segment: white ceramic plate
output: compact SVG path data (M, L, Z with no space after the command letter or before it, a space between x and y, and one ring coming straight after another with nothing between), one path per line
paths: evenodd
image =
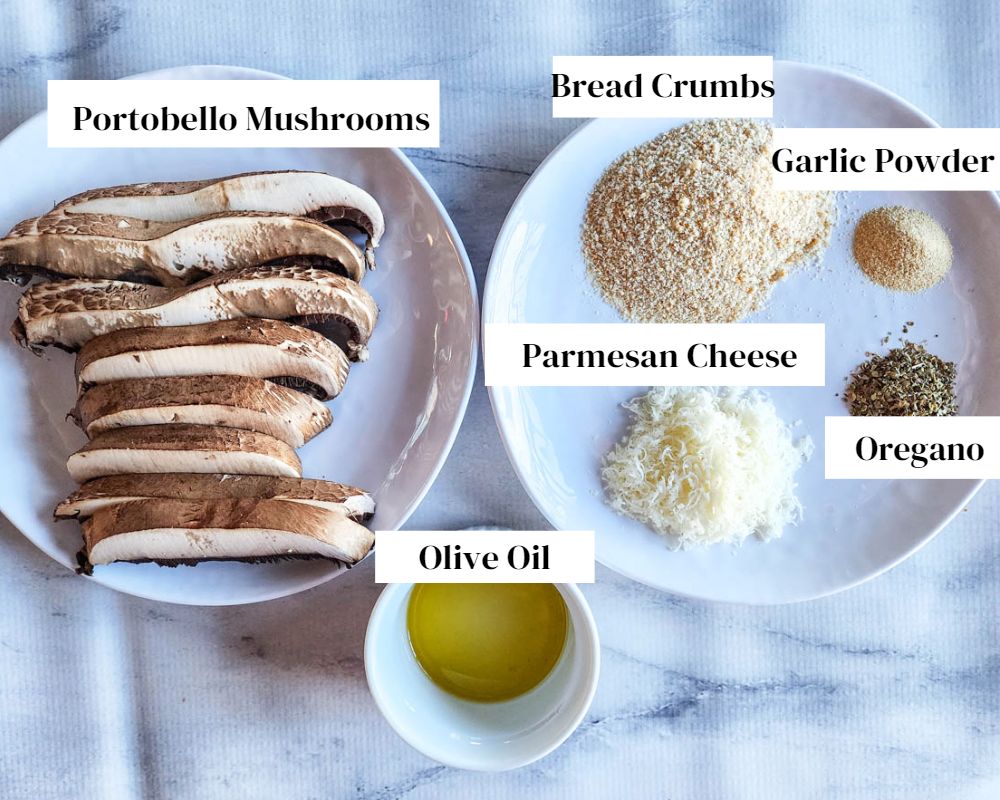
M157 149L51 150L46 147L45 113L26 122L0 143L0 168L7 188L0 196L0 227L5 231L20 219L46 211L60 199L90 187L144 181L196 179L255 170L298 169L326 171L361 185L379 201L388 224L377 253L378 267L363 283L380 305L381 315L370 344L371 360L353 367L343 395L333 403L334 425L300 451L305 475L358 485L374 492L378 509L372 526L392 530L402 525L429 489L452 445L466 407L474 376L478 328L478 309L474 276L459 236L430 186L400 151L383 149ZM65 471L65 458L86 440L80 431L64 418L74 403L73 356L53 349L37 359L4 335L0 351L0 370L5 386L0 398L0 457L6 469L0 488L0 509L33 543L61 563L73 568L81 537L76 522L52 522L52 507L75 487ZM319 584L338 574L338 565L317 561L252 565L218 562L171 569L147 565L112 565L95 569L94 580L131 594L178 603L217 605L253 602L287 595ZM248 69L212 66L172 69L134 77L161 79L273 79L281 77ZM0 287L0 320L14 320L18 290Z
M740 548L721 547L676 553L643 525L616 515L605 506L599 474L600 458L624 432L628 419L619 404L647 388L497 388L490 391L494 409L511 462L534 502L557 529L597 529L597 559L623 574L667 591L708 599L748 603L781 603L812 598L850 587L893 566L927 541L961 509L981 484L976 481L825 481L823 475L823 418L847 412L838 396L844 378L890 330L895 338L906 321L916 322L908 338L928 341L929 350L960 363L960 414L1000 414L1000 282L996 281L996 255L1000 250L1000 207L992 193L871 193L840 196L840 222L822 267L802 269L777 286L766 311L749 320L827 323L827 387L776 389L769 392L784 420L799 420L818 446L814 457L800 472L798 493L806 508L803 522L768 544L750 540ZM547 158L516 200L495 246L485 290L483 322L615 322L618 317L589 286L579 249L579 229L588 193L602 172L619 154L686 120L595 120L578 129ZM849 243L854 222L865 210L887 204L903 204L927 210L948 229L957 253L950 279L917 297L893 293L867 282L850 257ZM897 97L876 86L844 74L791 63L775 63L775 124L804 127L928 127L934 122Z

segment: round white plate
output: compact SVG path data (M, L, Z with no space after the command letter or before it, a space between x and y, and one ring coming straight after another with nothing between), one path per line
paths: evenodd
M429 489L453 443L471 393L477 349L478 309L474 276L459 236L432 189L400 150L381 149L47 149L44 112L27 121L0 143L0 167L7 188L0 197L0 227L5 231L22 218L42 213L62 198L90 187L145 181L189 180L257 170L299 169L327 171L363 186L380 202L388 225L377 254L378 267L363 283L379 304L381 315L370 344L371 360L353 366L343 395L333 402L334 425L300 451L305 475L356 485L373 491L378 505L373 528L400 528ZM86 438L65 416L74 403L73 356L50 348L38 359L4 335L0 351L0 370L5 386L0 398L0 458L5 466L0 489L0 510L35 544L63 565L75 567L81 532L75 522L52 522L52 507L73 489L64 461ZM266 600L307 589L334 577L341 569L331 562L305 561L269 564L205 563L194 568L120 564L96 568L93 579L110 587L147 598L187 604L222 605ZM133 77L157 79L276 79L280 76L242 68L213 66L171 69ZM18 290L0 287L1 320L14 321Z
M765 311L749 321L826 322L827 387L774 389L769 392L784 420L800 422L818 446L812 459L800 470L798 494L806 509L801 525L786 528L782 540L681 552L668 550L665 541L637 522L618 516L605 505L599 473L601 458L624 433L628 420L619 404L648 388L493 388L490 392L498 424L514 468L539 509L557 529L596 529L598 560L620 573L667 591L714 600L761 604L797 601L840 591L890 568L926 542L961 509L981 484L976 481L826 481L823 476L823 417L847 413L838 393L846 376L890 331L895 339L906 321L916 322L907 338L927 341L930 351L960 362L960 414L1000 414L1000 282L996 281L996 255L1000 250L1000 207L992 193L870 193L841 195L839 224L821 267L803 268L778 285ZM588 193L603 171L619 154L687 120L608 120L596 120L579 128L548 157L522 191L497 239L485 289L483 322L615 322L621 320L590 286L580 254L579 231ZM863 211L886 204L903 204L927 210L947 228L957 253L950 278L934 289L915 296L892 293L868 282L851 259L849 245L854 223ZM775 63L775 125L805 127L928 127L934 122L897 97L869 83L837 72L790 63Z

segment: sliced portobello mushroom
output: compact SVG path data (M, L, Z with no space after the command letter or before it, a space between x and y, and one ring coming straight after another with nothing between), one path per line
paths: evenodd
M10 268L4 278L20 284L34 269L41 277L60 276L151 281L170 287L186 285L210 275L241 268L257 267L295 257L305 257L313 264L357 281L363 277L367 265L361 250L345 234L308 217L260 212L230 212L171 222L162 222L104 214L49 215L20 223L0 242L0 269Z
M92 385L129 380L181 376L242 375L265 379L309 394L321 400L331 399L341 392L349 372L349 362L341 349L320 334L306 328L276 320L239 319L212 323L162 328L130 328L102 335L88 341L75 358L77 379L82 391Z
M265 562L295 558L319 558L339 561L351 565L363 558L374 545L374 535L366 528L339 512L287 501L266 499L187 500L158 498L153 500L137 500L99 509L83 523L84 547L78 555L81 573L90 574L94 566L118 562L153 562L166 566L193 565L203 561L234 560L252 562Z
M108 430L98 435L68 458L67 468L72 478L80 484L98 477L121 474L182 472L223 473L301 477L301 464L293 449L278 439L263 433L215 426L184 424L166 424Z
M379 205L369 193L354 184L323 172L305 171L261 171L196 181L139 183L90 190L60 201L47 216L80 213L104 214L167 222L177 221L214 213L233 211L261 211L306 216L328 224L349 224L365 232L375 248L384 232L384 219Z
M177 423L211 425L255 431L273 436L294 448L300 447L331 424L332 416L327 407L309 395L266 380L236 375L210 375L202 376L161 377L123 380L94 386L84 391L71 415L90 438L111 429Z
M42 283L27 289L19 300L19 315L11 331L18 340L32 349L51 344L73 351L95 336L122 329L146 327L170 327L244 318L285 319L317 330L338 344L353 361L367 358L366 346L379 312L371 295L355 282L323 270L308 267L290 266L271 269L249 269L225 273L186 287L173 289L113 281L83 279Z
M375 504L370 494L359 488L321 480L255 475L174 473L170 474L131 474L115 475L94 479L84 484L55 509L56 519L83 519L93 515L99 509L135 500L152 499L215 500L238 499L250 500L273 499L299 503L341 513L356 521L365 522L374 514Z

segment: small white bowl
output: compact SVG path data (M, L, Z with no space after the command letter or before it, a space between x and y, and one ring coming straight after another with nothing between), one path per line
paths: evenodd
M468 770L499 771L521 767L540 759L562 744L579 725L592 702L598 681L600 658L597 625L581 591L575 584L556 584L568 609L569 623L564 651L550 674L533 690L508 702L482 703L463 700L441 690L425 674L413 655L406 624L407 610L413 584L389 584L382 592L370 616L365 643L365 666L369 687L378 707L394 730L411 746L440 763Z

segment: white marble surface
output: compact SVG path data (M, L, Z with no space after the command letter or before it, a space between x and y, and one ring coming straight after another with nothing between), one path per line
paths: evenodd
M442 768L409 749L384 725L367 693L360 656L366 618L377 594L370 563L327 586L281 601L230 610L161 606L115 594L57 567L3 523L0 568L0 798L254 798L621 797L708 800L716 798L954 798L980 800L1000 797L1000 542L997 537L999 492L994 483L934 542L892 573L841 596L775 610L712 606L665 596L600 570L598 583L586 589L604 636L604 671L597 699L581 730L555 754L522 771L489 778ZM892 88L948 126L1000 126L1000 10L993 2L667 2L450 3L175 0L168 2L11 0L0 5L0 132L44 106L45 78L109 77L187 63L238 63L301 77L440 78L444 127L441 150L411 153L453 215L481 280L503 215L529 173L574 123L550 120L546 81L552 53L765 53L844 68ZM543 525L504 460L484 391L477 388L452 457L410 526L461 527L485 521L518 528Z

